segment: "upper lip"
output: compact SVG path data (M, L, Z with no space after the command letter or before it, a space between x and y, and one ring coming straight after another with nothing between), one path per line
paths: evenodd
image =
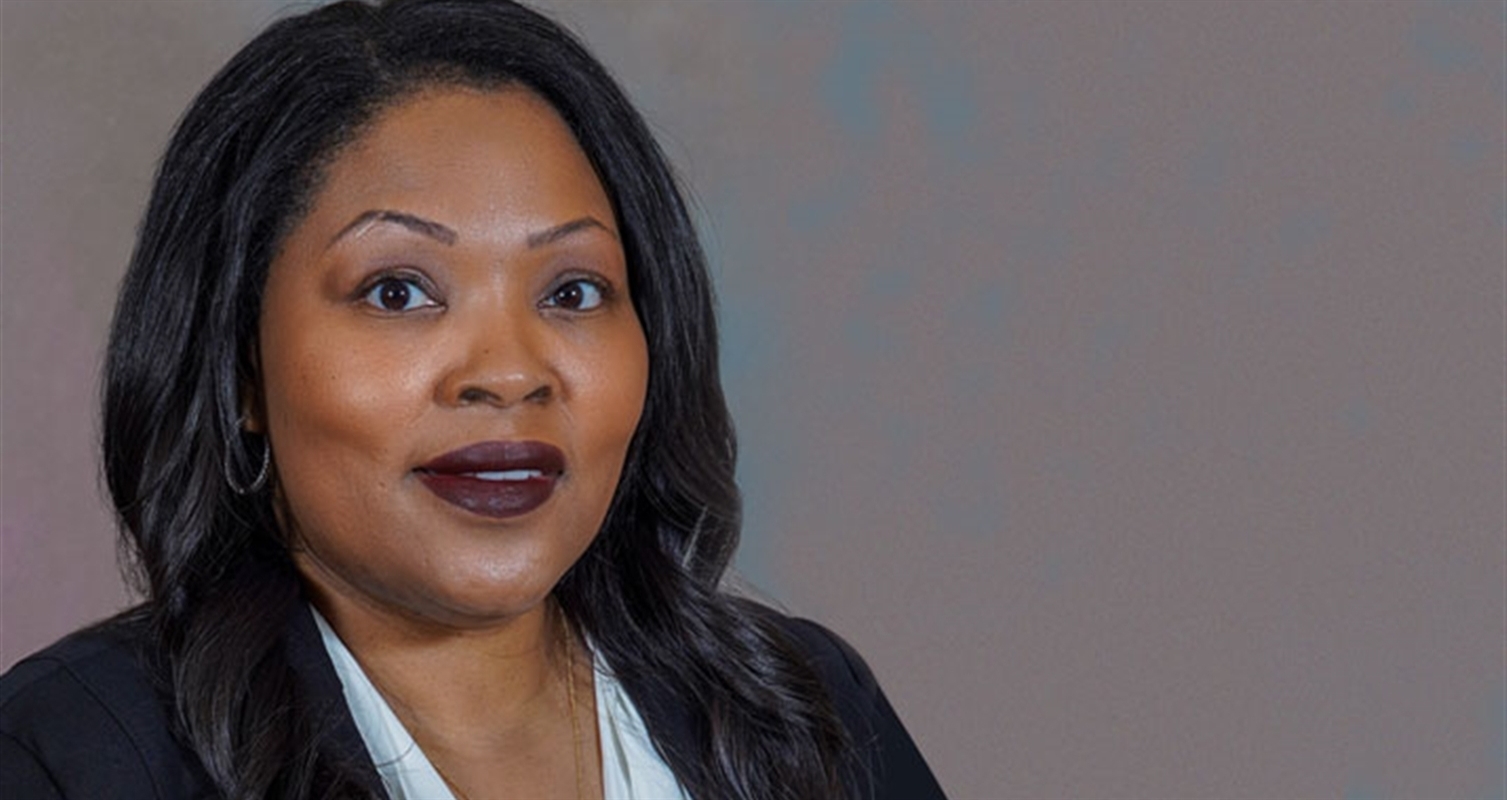
M454 474L518 470L534 470L551 475L563 473L566 461L564 453L555 446L540 441L487 441L466 446L443 454L419 466L418 471Z

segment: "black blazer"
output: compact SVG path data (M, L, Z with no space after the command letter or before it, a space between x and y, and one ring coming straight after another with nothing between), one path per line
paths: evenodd
M81 631L22 661L0 678L0 797L19 800L35 798L179 800L217 797L213 785L194 753L181 746L170 732L169 712L142 663L143 623L122 619ZM839 637L811 621L772 615L786 634L805 651L831 692L870 775L861 796L897 800L924 800L943 797L940 787L863 660ZM336 719L333 746L371 770L372 785L381 786L344 700L341 685L309 613L295 613L285 636L286 649L304 695L327 705ZM688 723L672 726L669 746L689 746L693 733ZM685 706L671 698L646 698L650 702L664 702L670 719L680 718L673 708Z

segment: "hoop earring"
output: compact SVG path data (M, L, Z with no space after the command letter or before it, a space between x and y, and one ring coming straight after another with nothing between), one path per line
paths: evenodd
M270 443L263 436L263 454L259 471L253 481L246 486L238 485L233 476L231 452L232 448L227 447L227 454L224 464L225 481L235 494L243 496L260 491L265 485L268 479L270 464Z

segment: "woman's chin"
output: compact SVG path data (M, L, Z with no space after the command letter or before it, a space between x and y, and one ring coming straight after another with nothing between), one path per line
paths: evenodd
M476 630L499 627L544 610L550 593L547 587L544 591L495 590L491 592L475 592L459 593L439 598L427 608L412 609L420 619L445 627Z
M462 568L444 576L416 577L405 585L375 580L372 574L332 568L306 552L296 559L314 601L331 618L365 617L375 622L400 623L417 628L483 629L503 626L541 610L555 585L540 569L475 571Z

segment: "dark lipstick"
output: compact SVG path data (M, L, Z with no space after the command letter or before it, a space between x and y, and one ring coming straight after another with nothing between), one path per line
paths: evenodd
M493 518L505 518L526 514L548 501L566 467L563 451L551 445L535 441L494 441L474 444L436 457L415 470L422 483L438 497L471 513Z

